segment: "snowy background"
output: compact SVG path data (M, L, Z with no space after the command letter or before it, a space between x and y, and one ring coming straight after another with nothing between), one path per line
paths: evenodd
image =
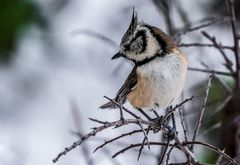
M91 117L106 120L118 119L120 113L107 110L102 111L97 108L106 101L103 96L113 97L132 68L132 64L121 59L113 61L109 60L119 48L117 46L88 35L77 33L82 29L89 29L99 33L119 43L130 22L133 5L139 14L139 18L150 24L161 28L167 32L164 20L152 1L140 0L68 0L62 7L57 9L57 1L49 0L36 0L38 7L47 20L48 26L44 30L33 24L18 41L17 47L11 64L0 66L0 165L43 165L52 164L52 160L64 147L68 146L78 138L70 132L77 129L73 119L71 108L71 102L77 103L80 116L80 125L82 133L87 133L94 124L87 119ZM216 54L216 50L210 50L213 52L193 51L189 48L182 50L187 54L190 66L200 66L202 57L208 57L205 62L213 68L222 69L222 57ZM158 152L153 149L152 154L143 156L140 161L136 161L137 153L129 152L116 158L115 164L153 164L157 162L154 157ZM184 0L182 5L192 22L198 21L206 16L199 6L206 1L198 1ZM87 164L83 155L81 148L76 148L57 162L58 165L75 164ZM120 147L107 147L111 153L107 154L99 151L91 155L96 164L101 165L114 164L110 158L112 153ZM194 83L200 79L204 79L207 75L201 73L189 72L186 84L185 91L189 90ZM227 32L222 31L218 38L224 43L231 44ZM113 131L106 131L101 137L110 137L118 133ZM90 154L99 142L91 141L90 146ZM142 135L137 136L127 138L141 142ZM174 20L178 23L178 16L174 14ZM185 41L191 41L189 36L184 37ZM214 27L210 32L218 34ZM179 21L178 28L184 26Z

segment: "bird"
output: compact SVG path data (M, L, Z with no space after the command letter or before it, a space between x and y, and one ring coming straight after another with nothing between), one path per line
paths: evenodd
M186 56L177 46L173 38L164 32L159 28L148 24L143 21L139 21L137 12L133 10L132 18L128 28L121 40L119 51L112 57L112 60L121 57L125 58L133 62L134 66L124 83L118 91L114 99L98 107L102 109L108 108L113 109L120 107L118 105L123 105L127 100L135 109L148 110L155 110L168 107L174 99L178 97L182 91L185 83L188 62Z

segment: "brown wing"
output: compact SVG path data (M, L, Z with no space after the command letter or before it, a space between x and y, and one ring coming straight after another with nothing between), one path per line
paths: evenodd
M135 66L132 70L130 74L128 76L124 83L117 93L115 98L114 99L115 101L121 105L126 101L127 97L127 96L135 87L137 83L137 77L136 70L137 66ZM109 102L105 104L104 104L98 108L104 109L107 108L117 108L116 104L112 103L113 102Z

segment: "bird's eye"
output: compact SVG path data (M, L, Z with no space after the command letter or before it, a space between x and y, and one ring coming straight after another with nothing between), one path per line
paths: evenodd
M142 51L143 43L143 36L140 36L138 37L134 40L130 46L130 50L133 51L137 52L138 53Z
M132 45L128 44L124 46L125 50L125 51L129 51L131 46Z

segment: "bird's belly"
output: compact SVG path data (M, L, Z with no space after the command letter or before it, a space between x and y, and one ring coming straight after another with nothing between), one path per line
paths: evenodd
M171 82L166 79L161 79L161 78L156 81L146 81L149 83L143 82L139 83L137 87L131 92L129 94L127 98L130 103L136 108L140 108L147 109L152 110L150 109L162 108L167 106L172 102L174 98L178 96L182 90L183 86L183 83L176 82L171 80Z
M127 98L130 103L136 108L150 109L148 110L166 107L180 94L183 88L186 74L186 66L185 68L179 67L179 65L176 66L178 67L172 67L168 65L165 68L165 66L161 64L154 67L152 66L153 69L148 70L144 70L143 74L140 72L143 70L137 70L141 73L139 74L138 75L138 80L136 88L131 92L129 94Z

